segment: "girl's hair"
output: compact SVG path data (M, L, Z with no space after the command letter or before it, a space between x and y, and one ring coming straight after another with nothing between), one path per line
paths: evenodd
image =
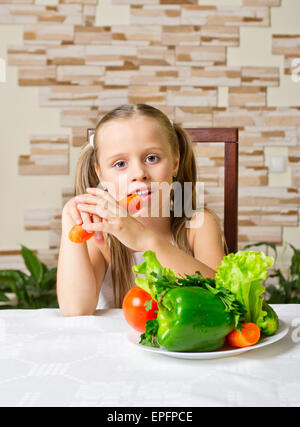
M94 149L88 142L83 148L78 160L76 172L76 186L75 191L76 195L85 193L87 187L97 187L100 182L95 169L95 163L100 168L98 161L98 156L100 148L97 142L97 137L103 125L109 121L140 116L148 117L157 121L167 137L173 154L180 153L180 162L177 175L177 179L183 190L185 182L192 182L192 209L196 210L196 188L197 172L196 161L193 149L192 141L186 131L179 125L171 122L163 112L156 108L146 104L125 104L111 111L101 118L95 129L94 140ZM115 307L121 308L123 299L128 290L135 284L135 277L132 271L132 267L134 263L133 251L121 243L115 236L108 234L106 237L105 233L105 243L109 238L111 267ZM183 215L180 217L174 217L172 209L170 213L171 229L173 238L180 249L193 256L188 243L185 224L192 218L186 216L183 204L186 200L182 196L182 209ZM224 240L225 253L228 253L228 249L223 231L221 225L220 220L216 214L204 205L204 209L211 212L219 225L220 231ZM170 195L171 200L175 197L173 188ZM117 303L117 292L119 296Z

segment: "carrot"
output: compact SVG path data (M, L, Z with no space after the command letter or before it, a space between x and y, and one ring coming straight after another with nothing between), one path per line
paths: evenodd
M260 330L259 328L256 324L248 322L250 323L243 323L242 326L243 327L240 331L238 330L234 330L227 335L226 339L228 344L233 347L246 347L251 346L255 344L259 341L260 337Z
M70 231L69 234L69 238L72 242L77 243L83 243L90 239L92 236L93 238L94 233L89 233L85 230L83 229L81 225L74 225ZM124 198L119 201L118 200L118 204L125 208L129 213L132 213L138 210L140 210L141 206L141 197L136 194L132 195ZM133 198L135 198L136 197L140 198L139 199L135 204L130 203Z

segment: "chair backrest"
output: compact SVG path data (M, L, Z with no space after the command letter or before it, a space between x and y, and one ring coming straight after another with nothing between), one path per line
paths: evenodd
M225 151L224 156L224 233L229 253L235 253L238 249L238 128L185 128L193 143L218 143L223 142ZM94 133L94 129L87 129L87 136L88 142Z

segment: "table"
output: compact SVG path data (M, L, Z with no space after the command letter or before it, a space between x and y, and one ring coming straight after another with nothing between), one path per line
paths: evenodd
M0 406L26 407L51 406L78 407L83 406L110 407L151 407L250 406L300 406L300 305L273 305L280 318L290 324L289 334L280 341L267 347L247 352L238 356L228 358L211 360L192 360L176 359L145 351L136 347L128 341L127 334L130 329L124 319L121 309L98 310L94 316L71 317L63 317L58 309L24 310L1 310L0 318Z

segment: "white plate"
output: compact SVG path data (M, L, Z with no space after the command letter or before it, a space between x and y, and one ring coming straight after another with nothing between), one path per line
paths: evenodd
M279 327L276 333L272 336L263 338L255 345L247 347L241 348L234 348L230 347L224 348L224 346L221 350L209 352L184 352L168 351L164 349L147 346L139 344L141 334L139 332L132 330L129 331L127 336L130 343L143 350L161 354L171 357L185 359L214 359L235 356L242 353L269 345L274 343L280 340L287 335L289 328L287 324L281 320L279 322Z

